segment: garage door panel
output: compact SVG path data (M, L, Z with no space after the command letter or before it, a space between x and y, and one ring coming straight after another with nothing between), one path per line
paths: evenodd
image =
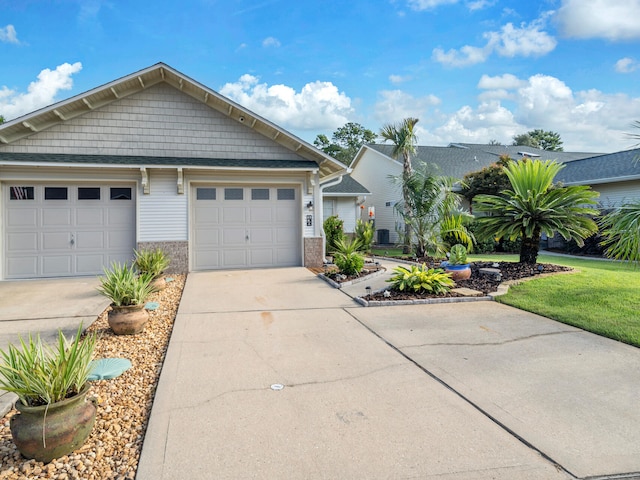
M29 199L10 200L11 194L15 192L11 185L3 185L3 197L4 239L4 277L8 279L102 274L104 266L110 266L110 260L131 261L135 245L135 188L127 186L103 186L75 184L61 184L57 186L32 184L21 189L27 191ZM110 194L113 189L129 192L131 200L112 200ZM51 200L44 200L47 190Z
M192 242L191 246L192 268L199 270L223 268L239 268L301 265L301 215L298 189L286 186L266 187L258 186L232 187L212 185L205 187L193 187L192 192ZM224 192L224 195L204 195L204 190L211 191ZM212 232L219 232L217 239L211 239Z
M73 223L71 221L72 215L70 208L66 208L46 209L46 208L42 210L42 224L44 227L65 226L69 226Z
M16 209L9 210L6 216L7 220L7 227L28 227L37 228L37 217L38 210L35 208L14 208Z
M72 255L61 255L57 256L46 256L42 258L42 270L44 276L64 276L73 274L72 265L73 260Z
M8 252L28 252L35 255L38 250L38 234L34 231L29 233L16 233L7 235L7 243L6 247Z

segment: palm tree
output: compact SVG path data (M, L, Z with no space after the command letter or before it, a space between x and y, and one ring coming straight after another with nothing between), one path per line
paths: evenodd
M460 210L461 196L451 190L456 182L456 178L434 175L424 163L420 168L410 173L408 177L400 176L393 178L397 182L402 182L407 199L398 203L395 207L402 217L405 224L409 229L409 240L415 240L416 249L415 253L419 257L423 257L427 254L434 256L443 256L445 252L445 237L453 238L458 243L464 243L471 249L475 237L464 226L467 219L472 217L468 214L464 213Z
M416 148L417 138L415 132L415 126L420 119L409 117L395 124L386 124L381 128L380 135L385 141L389 141L393 143L392 155L395 157L402 155L403 161L403 183L402 192L405 205L407 209L409 205L408 193L405 185L405 181L412 173L411 155L416 154ZM409 246L410 228L405 222L404 254L409 252ZM409 216L410 212L405 209L405 216Z
M487 213L488 216L477 217L479 226L478 235L485 238L506 238L510 240L522 239L520 254L520 263L536 264L542 232L551 237L557 232L566 240L575 240L579 246L583 245L583 240L597 231L597 224L590 216L598 215L598 211L590 206L596 204L595 198L599 195L588 186L573 186L563 187L553 184L553 179L564 166L550 160L545 161L528 159L518 162L513 162L504 167L512 188L501 192L501 196L493 195L479 195L474 198L474 211Z
M640 200L625 204L605 216L601 222L602 233L605 239L601 244L606 248L605 254L611 258L633 262L640 262Z

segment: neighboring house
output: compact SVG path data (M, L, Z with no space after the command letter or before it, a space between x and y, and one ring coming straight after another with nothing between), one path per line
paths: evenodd
M640 148L629 150L568 162L555 179L567 185L590 185L592 189L600 193L598 201L602 209L617 207L626 202L640 200Z
M349 175L343 175L340 179L331 181L325 184L321 184L321 189L323 193L323 221L333 215L337 215L344 223L344 232L351 233L355 232L356 221L361 218L361 210L363 210L366 196L372 194L365 187L355 180Z
M393 144L368 144L360 149L351 165L352 171L350 175L373 193L365 199L363 212L368 212L372 206L375 211L375 220L376 238L380 244L388 237L390 243L396 243L399 237L397 231L402 228L402 222L394 207L402 198L400 185L393 182L390 178L402 175L402 159L392 158ZM566 152L550 152L529 147L518 146L465 144L456 143L445 147L421 146L416 147L416 153L411 159L415 168L421 161L430 164L438 174L462 179L466 174L477 171L496 162L502 154L507 154L510 158L517 159L526 157L558 160L562 162L570 162L575 160L601 154Z
M166 65L160 63L77 96L0 125L0 271L3 279L96 275L114 261L129 261L135 248L162 247L170 254L172 271L307 265L323 265L322 211L322 193L319 185L347 172L344 165L281 128Z

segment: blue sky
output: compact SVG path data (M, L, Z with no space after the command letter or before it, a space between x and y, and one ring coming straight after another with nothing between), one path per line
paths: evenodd
M446 145L450 142L485 143L493 139L510 144L513 135L537 128L559 132L568 151L610 152L629 148L635 143L624 134L634 131L630 124L640 119L640 0L372 0L328 1L245 0L149 1L133 0L0 0L0 114L8 120L162 61L311 142L318 133L329 134L349 120L378 132L382 125L410 116L418 117L420 145Z

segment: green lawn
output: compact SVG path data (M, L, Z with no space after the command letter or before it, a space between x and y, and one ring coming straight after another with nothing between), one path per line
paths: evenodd
M552 263L572 267L579 271L571 274L560 274L528 281L510 287L508 294L496 298L499 302L525 310L617 340L640 347L640 270L624 263L596 260L589 260L543 255L538 258L539 263ZM469 260L517 261L517 255L471 255Z

